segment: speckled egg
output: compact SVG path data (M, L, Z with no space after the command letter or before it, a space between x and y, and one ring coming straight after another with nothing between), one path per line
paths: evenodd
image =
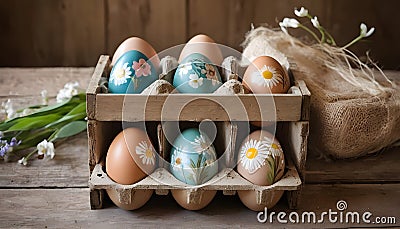
M123 93L136 94L140 93L151 84L158 79L158 70L153 64L142 52L136 50L132 50L123 54L116 62L111 71L108 85L110 93Z
M288 76L283 68L278 61L271 57L267 56L260 56L253 61L248 67L244 73L243 82L244 87L249 90L255 94L281 93L286 93L290 86L290 81Z
M185 129L175 140L171 152L171 160L170 169L172 174L179 180L190 185L199 185L205 183L217 174L218 170L218 163L216 160L217 156L214 147L206 134L202 133L196 128Z
M175 73L173 81L173 86L181 93L212 93L222 85L221 77L216 66L212 64L210 60L202 54L198 53L192 53L185 58L178 67Z

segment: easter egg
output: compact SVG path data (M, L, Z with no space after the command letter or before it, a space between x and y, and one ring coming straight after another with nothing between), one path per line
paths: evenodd
M243 177L255 185L266 186L273 184L283 176L285 168L285 161L283 151L277 139L270 133L264 130L259 130L252 133L243 141L239 151L237 171ZM257 204L257 191L251 190L241 190L237 192L242 203L251 210L258 211L264 210L265 207L272 208L279 200L283 194L283 190L267 190L266 201L262 204Z
M182 50L178 61L181 63L185 58L191 54L196 53L202 54L204 56L208 58L211 62L212 63L218 66L220 66L221 65L223 60L223 56L221 51L219 47L212 38L204 34L198 34L190 39L187 43Z
M218 89L222 84L221 77L216 66L212 64L210 60L202 54L198 53L192 53L185 58L178 67L175 73L173 80L173 85L179 92L184 93L211 93Z
M182 189L173 189L172 188L171 193L176 202L182 207L188 210L192 210L193 211L202 209L211 203L217 192L216 190L208 190L206 191L200 190L197 192L202 192L198 195L201 195L200 200L201 201L195 202L190 202L190 200L188 204L188 198L190 194L188 190Z
M111 71L108 86L110 93L125 93L136 94L140 93L151 84L158 79L158 75L156 67L153 64L142 52L136 50L132 50L123 54L116 62Z
M112 56L111 66L114 66L117 60L125 53L132 50L136 50L139 51L149 58L151 62L152 62L154 66L158 67L160 62L159 58L156 52L152 46L146 41L138 37L130 37L126 39L118 46L118 47L114 53L113 58Z
M270 185L282 177L285 167L285 163L284 154L279 142L272 134L264 130L258 130L251 133L242 143L239 152L237 170L240 175L254 184L259 185Z
M267 56L260 56L253 61L248 67L244 73L243 82L244 87L249 90L255 94L281 93L286 93L290 86L290 82L289 77L286 72L283 68L278 61L271 57Z
M108 150L106 158L106 171L108 176L117 183L125 185L133 184L141 180L154 171L156 164L156 152L151 142L145 132L138 128L127 128L121 132L115 137ZM106 189L107 192L111 200L119 207L126 210L133 210L142 207L151 197L153 193L153 190L137 190L132 193L130 203L124 203L120 201L117 190L113 189Z
M202 133L196 128L185 129L175 140L171 152L171 160L170 169L175 178L189 185L199 185L205 183L217 174L218 170L218 163L216 160L217 156L214 147L206 134Z

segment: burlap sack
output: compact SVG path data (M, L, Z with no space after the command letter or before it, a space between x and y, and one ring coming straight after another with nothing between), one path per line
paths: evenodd
M290 63L290 67L296 79L304 79L311 92L311 105L309 149L314 152L339 158L346 158L357 157L378 151L400 139L400 90L383 76L379 84L374 78L379 76L364 65L363 71L354 69L354 65L348 65L341 49L333 49L317 45L313 46L305 45L298 40L280 31L275 31L262 27L260 27L249 32L246 36L243 55L251 61L258 56L265 55L273 56L284 65ZM285 55L274 55L277 51L281 52Z

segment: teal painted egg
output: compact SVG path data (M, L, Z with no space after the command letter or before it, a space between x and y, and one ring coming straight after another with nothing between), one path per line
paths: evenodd
M179 92L184 93L212 93L222 85L221 77L216 66L212 64L210 60L202 54L196 53L192 53L185 58L178 67L175 73L173 81L173 85Z
M136 50L132 50L123 54L116 62L112 69L109 80L108 86L111 93L123 93L136 94L140 93L151 84L158 79L157 70L150 60L142 53Z
M218 162L216 161L217 157L214 146L206 134L202 133L197 128L185 129L175 140L171 152L171 163L170 168L173 175L179 180L187 184L194 185L199 185L205 183L217 174L218 170Z

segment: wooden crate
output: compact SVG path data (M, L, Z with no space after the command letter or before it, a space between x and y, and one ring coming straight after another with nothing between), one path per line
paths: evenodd
M262 203L266 201L266 192L273 190L286 190L290 208L295 208L300 194L304 172L307 149L309 106L309 91L303 81L295 82L288 94L266 94L260 95L248 94L231 96L210 94L193 95L189 94L149 95L131 94L127 95L102 93L101 77L107 77L110 70L110 61L109 56L101 56L92 77L87 93L88 135L90 179L89 180L91 209L102 208L106 189L115 189L119 193L120 201L128 202L136 189L154 189L156 194L165 195L172 189L186 189L192 197L187 200L196 202L200 193L204 190L222 190L224 195L234 195L237 190L254 190L258 191L257 202ZM219 145L220 150L219 154L223 154L226 165L233 163L235 152L238 123L249 120L254 121L263 121L274 120L278 121L277 134L285 153L288 162L285 175L281 180L269 186L260 186L254 185L244 179L232 169L223 169L206 185L194 188L177 180L162 166L151 175L163 178L163 182L159 182L150 176L132 185L121 185L112 181L103 170L106 154L109 146L114 138L122 129L122 122L145 122L150 130L150 137L156 144L162 157L167 158L168 144L159 125L160 121L186 121L197 122L207 119L219 122L219 140L213 144ZM178 116L175 112L162 113L163 106L167 99L173 101L177 107L185 106ZM122 115L123 106L128 105L138 107L127 114ZM245 116L242 111L234 112L238 102L242 103L247 114ZM276 108L276 112L270 109L260 109L259 104ZM228 116L223 107L233 108ZM192 112L200 110L204 112Z

